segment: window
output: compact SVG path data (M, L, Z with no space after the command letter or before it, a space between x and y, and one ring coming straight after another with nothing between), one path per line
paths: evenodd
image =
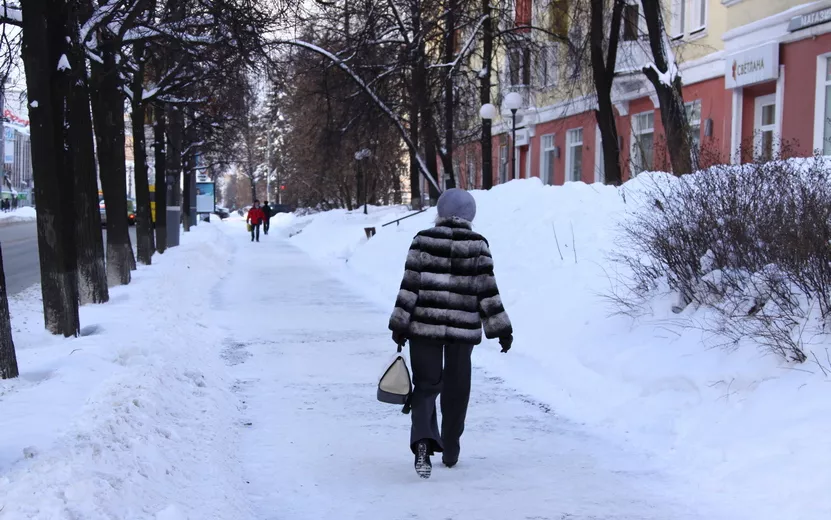
M624 6L623 15L623 33L622 37L623 41L634 41L638 39L639 33L639 4L628 4Z
M552 45L541 48L537 56L537 62L535 70L537 74L537 83L539 87L552 87L557 85L558 81L558 75L559 71L558 64L559 46L553 43Z
M654 148L654 111L647 112L633 115L632 120L632 131L633 135L632 144L632 170L633 176L645 171L651 170L653 166Z
M775 95L757 97L755 103L755 124L754 141L755 159L762 161L768 161L773 159L778 151L775 142L776 120L776 100Z
M815 150L821 150L824 155L831 155L831 56L827 56L818 57L817 70L817 81L814 146Z
M515 24L519 27L526 27L531 25L532 17L532 0L515 0Z
M700 150L701 128L701 100L697 100L685 104L687 118L689 123L691 139L691 148L694 154L694 157L698 157Z
M546 185L554 183L554 172L556 155L555 140L554 134L543 135L541 139L542 147L541 151L540 172L540 180Z
M549 39L566 38L569 32L569 0L550 0L549 7Z
M530 49L526 48L515 48L509 51L509 83L511 86L526 85L530 85Z
M671 36L674 38L681 38L687 35L693 35L702 31L706 28L707 16L707 0L672 0L671 7Z
M505 144L499 146L499 182L503 183L507 182L508 164L508 146Z
M568 69L572 79L576 79L580 77L582 69L582 62L583 54L578 46L569 44L568 61ZM583 29L579 24L574 24L570 33L570 42L584 42Z
M579 181L582 177L582 163L583 141L583 128L569 130L566 135L566 146L567 150L566 163L566 181Z

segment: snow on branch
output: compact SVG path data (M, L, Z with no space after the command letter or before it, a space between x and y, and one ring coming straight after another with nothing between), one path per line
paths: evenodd
M489 17L488 15L483 15L478 22L465 44L452 63L446 64L433 65L429 68L442 68L449 67L449 73L452 73L458 66L461 60L468 52L472 47L478 33L483 24Z
M656 76L660 83L669 87L672 87L675 81L681 75L678 67L667 36L665 33L662 37L662 48L667 65L667 71L660 71L654 62L648 62L643 67L644 72L651 70Z
M380 109L391 119L398 129L403 139L416 158L420 171L440 193L443 191L429 170L424 159L410 138L408 133L401 120L355 72L342 60L330 52L314 44L300 40L274 40L272 43L276 45L289 45L299 47L311 51L324 57L331 61L349 75L352 80L370 97L379 109Z

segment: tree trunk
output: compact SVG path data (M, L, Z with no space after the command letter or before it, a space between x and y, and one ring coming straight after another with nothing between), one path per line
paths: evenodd
M444 82L445 126L445 151L441 154L446 173L450 174L446 177L445 188L456 188L456 182L455 173L453 169L454 137L454 116L455 112L454 89L455 67L447 71ZM455 20L457 5L457 0L448 0L447 10L445 14L445 63L452 63L455 57Z
M8 379L18 377L19 373L16 357L12 334L7 290L2 257L2 248L0 248L0 379Z
M89 17L89 6L82 2L77 2L70 29L71 46L69 56L72 80L70 86L67 118L70 130L68 148L71 152L74 175L74 194L76 218L75 234L78 268L79 298L81 304L92 303L106 303L109 299L104 249L98 196L98 177L95 159L94 137L90 106L89 81L87 75L85 49L79 38L80 19L74 17L80 15L82 20Z
M108 282L110 287L129 284L131 280L131 272L135 264L129 233L127 214L124 102L117 61L117 50L111 36L103 36L101 51L103 63L92 61L91 65L92 77L92 110L94 119L100 177L106 206L107 226L107 261L106 265Z
M154 188L156 249L160 254L164 253L167 247L166 210L168 195L168 185L166 181L166 114L164 109L159 103L153 106L154 114L154 144L155 184Z
M493 49L493 34L494 20L491 19L492 13L490 4L491 0L482 0L482 15L487 18L483 26L483 72L480 72L480 100L482 105L491 103L491 73ZM492 121L488 119L482 119L482 128L481 146L482 154L482 188L489 191L493 186L492 143Z
M194 149L197 139L195 123L192 117L186 127L185 133L187 137L185 141L187 145L187 152L185 153L184 168L184 174L183 213L184 231L189 233L193 217L192 212L192 199L195 195L194 190L195 172L196 166L195 162L196 158Z
M182 170L182 147L184 127L183 115L181 109L174 106L168 109L167 120L168 118L167 133L169 146L167 152L166 161L168 181L172 183L170 191L170 198L168 202L171 207L177 207L181 208L182 201L181 192Z
M606 31L604 16L606 4L603 0L591 0L590 9L590 49L593 78L599 108L595 112L596 120L601 134L604 166L604 176L606 184L620 185L622 181L619 141L612 99L612 90L615 74L616 62L623 9L625 5L624 0L615 0L611 15L610 34L605 57L604 48L604 35Z
M145 106L143 102L143 92L145 69L145 62L144 57L145 51L143 42L134 45L134 58L136 62L137 69L133 77L132 87L133 97L131 105L131 123L132 127L135 176L136 202L136 220L137 262L146 265L151 265L153 252L152 227L146 146L145 139Z
M419 108L416 102L416 94L413 86L415 82L411 81L410 95L409 116L409 134L412 145L409 149L410 182L411 202L414 208L420 209L422 204L420 191L421 171L418 165L417 151L420 145L420 115Z
M654 87L659 100L662 121L665 131L667 146L673 171L677 175L689 173L693 170L693 162L690 130L683 98L681 78L666 33L660 0L642 0L644 15L647 24L650 46L652 52L654 68L650 66L644 67L643 71ZM665 77L669 77L670 83L665 83Z
M77 263L74 246L74 215L73 182L64 154L64 110L69 81L67 72L57 70L60 56L68 51L65 26L66 6L59 0L30 0L23 5L23 46L22 51L28 91L31 140L31 153L37 205L37 228L45 327L53 334L62 334L67 337L78 335L80 329L78 305Z

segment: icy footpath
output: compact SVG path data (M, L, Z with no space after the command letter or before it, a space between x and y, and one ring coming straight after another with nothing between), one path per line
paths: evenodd
M11 302L21 376L18 380L0 382L0 520L46 519L251 520L236 454L239 441L238 409L225 376L225 367L217 354L220 348L217 330L208 315L214 286L225 273L232 250L216 224L198 226L197 230L184 236L182 245L154 258L154 266L136 271L132 285L112 290L110 304L82 307L83 338L66 340L43 334L38 288Z
M414 471L408 445L409 419L398 408L375 401L375 380L394 351L386 327L389 309L369 302L313 263L307 255L273 234L252 245L241 225L232 237L237 249L229 276L219 285L215 320L223 323L226 347L223 356L235 380L233 387L243 408L242 468L256 520L327 519L515 519L626 520L743 519L739 513L709 510L692 487L663 471L654 461L586 433L579 425L560 418L555 410L516 392L478 366L475 370L472 398L460 463L452 470L437 466L430 481L420 481ZM490 344L476 349L493 349Z

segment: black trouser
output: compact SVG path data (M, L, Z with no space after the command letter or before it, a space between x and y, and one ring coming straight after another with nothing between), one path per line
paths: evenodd
M253 242L255 239L259 242L260 230L260 224L253 224L252 222L251 227L251 239ZM256 236L255 238L255 234L256 232Z
M444 345L440 343L413 339L410 343L410 351L413 374L414 389L411 401L412 407L411 447L415 453L415 446L419 441L428 440L431 452L443 452L444 460L453 463L457 461L460 451L460 438L463 433L471 386L471 357L473 346L467 345ZM436 405L436 398L441 394L441 403L442 425L439 433Z
M263 230L266 235L267 235L270 227L270 217L266 217L264 221L263 222Z

